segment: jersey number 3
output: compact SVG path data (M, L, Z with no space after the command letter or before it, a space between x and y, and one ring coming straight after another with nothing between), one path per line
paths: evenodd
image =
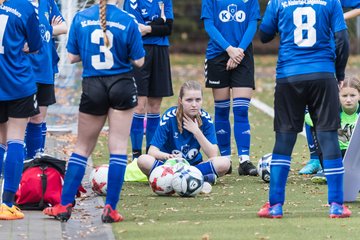
M91 42L98 45L101 54L91 56L91 60L92 66L97 70L107 69L111 69L114 64L113 54L110 50L113 46L113 35L110 31L106 31L106 34L108 38L109 42L109 46L107 47L103 45L100 45L100 39L104 39L103 31L99 29L92 31L91 38ZM102 53L104 57L104 61L101 61L101 55Z
M296 28L294 31L294 43L300 47L312 47L316 42L317 38L316 34L316 30L314 26L316 22L316 13L314 9L310 7L297 7L293 13L293 21ZM306 22L304 22L304 19L306 19Z
M0 15L0 54L4 54L4 50L3 41L6 25L7 25L8 17L7 15Z

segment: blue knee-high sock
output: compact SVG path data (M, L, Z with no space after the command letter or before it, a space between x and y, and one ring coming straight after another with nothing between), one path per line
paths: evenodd
M329 204L334 202L339 204L342 205L343 203L343 182L344 170L343 163L341 158L337 158L339 159L331 159L333 160L325 159L323 160L324 170L325 175L327 180L328 190L328 202Z
M73 152L69 160L67 170L65 176L64 182L61 199L61 204L65 206L66 205L70 203L73 203L75 196L80 185L83 177L84 176L87 163L87 158L78 154L74 153Z
M18 188L21 178L23 168L24 154L24 142L20 140L9 140L7 143L7 154L5 162L4 177L4 185L3 202L10 207L12 207L14 199L15 194Z
M206 161L208 162L201 163L197 165L194 166L199 169L204 176L210 174L215 174L218 178L218 175L214 167L212 162L210 161Z
M230 100L229 99L225 100L215 101L215 125L216 135L221 156L230 156L231 154L231 141L230 143L231 136L231 130L229 118L230 106Z
M26 132L25 142L27 150L26 148L27 159L28 158L33 158L36 154L36 153L41 151L42 141L42 123L38 124L29 122L27 125Z
M141 154L143 137L144 133L144 119L145 115L143 114L134 113L133 116L132 124L130 134L132 146L133 156L133 158L136 158L140 156Z
M284 204L285 198L285 189L288 175L290 168L291 160L291 156L280 155L278 154L273 153L271 162L270 167L271 176L270 180L269 201L271 206L280 203L280 204Z
M310 154L310 158L313 159L319 159L319 157L316 151L316 146L315 148L313 137L311 131L311 127L307 124L305 123L306 136L309 150Z
M148 113L147 116L146 134L146 149L147 151L150 146L150 144L152 139L159 124L160 120L160 113Z
M108 178L106 202L105 204L110 204L111 208L116 210L116 206L119 200L122 186L124 181L124 177L127 164L127 155L122 155L110 154L110 156Z
M46 122L43 122L41 126L42 132L42 140L41 149L41 153L43 153L44 152L46 140L47 128Z
M250 101L250 99L246 98L234 98L233 101L234 124L234 134L239 156L243 161L245 160L249 160L250 140L250 125L248 117L248 112Z
M0 144L0 177L2 174L2 168L4 160L4 157L6 149L6 145L2 144Z

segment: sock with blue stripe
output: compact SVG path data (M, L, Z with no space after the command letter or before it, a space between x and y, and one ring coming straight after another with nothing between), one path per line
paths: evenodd
M108 177L107 191L106 202L105 204L110 204L111 208L116 210L116 206L119 200L122 186L124 181L124 179L127 163L127 155L122 155L110 154L109 168Z
M42 132L42 137L41 152L43 153L45 149L46 138L47 130L47 126L46 122L43 122L41 126Z
M66 205L73 202L75 198L75 196L83 178L87 164L87 158L78 154L74 153L73 152L69 160L67 170L65 176L64 182L61 199L61 204L65 206Z
M250 99L246 98L234 98L233 101L234 124L234 134L239 156L243 161L248 160L249 160L250 138L251 137L250 132L250 125L248 117L248 113L250 101Z
M326 177L327 181L328 189L328 202L329 204L334 202L339 204L342 205L343 203L343 182L344 170L343 163L341 158L337 158L339 159L331 159L333 160L325 159L323 161L324 169L324 173Z
M217 178L218 176L218 175L216 171L212 162L210 161L206 161L208 162L204 162L196 165L194 166L199 169L204 176L210 174L215 174Z
M147 116L146 134L146 147L147 151L150 146L151 141L159 124L160 120L160 113L148 113Z
M14 199L15 194L18 188L21 178L23 168L24 156L24 142L20 140L9 140L7 143L7 154L5 162L4 177L4 186L3 201L7 206L12 207Z
M271 177L270 181L269 200L271 206L272 206L279 203L284 205L285 197L285 189L288 175L290 168L291 160L291 156L281 155L273 153L271 162L270 167Z
M0 177L2 174L2 168L4 160L4 157L6 149L6 145L2 144L0 144Z
M43 138L42 137L42 123L38 124L29 122L27 125L26 132L25 142L27 150L26 148L26 150L27 158L33 158L36 154L36 153L41 151L42 142Z
M141 155L142 149L142 144L144 132L144 121L145 115L143 114L134 113L133 116L132 124L130 134L132 146L133 155L133 159L136 158L137 158Z
M218 141L218 145L220 152L221 156L230 156L231 154L231 141L230 143L231 135L231 130L229 118L230 108L230 101L228 98L227 100L223 100L215 101L215 119L214 119L216 135Z

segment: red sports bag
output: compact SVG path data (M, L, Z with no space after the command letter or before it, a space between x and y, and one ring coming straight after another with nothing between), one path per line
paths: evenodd
M57 159L47 155L43 155L38 158L28 160L24 162L24 168L18 191L16 192L15 199L15 203L23 210L41 210L49 206L53 206L60 203L62 189L66 163L65 161Z

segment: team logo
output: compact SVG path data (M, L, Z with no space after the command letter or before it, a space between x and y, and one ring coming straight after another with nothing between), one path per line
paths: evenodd
M40 29L40 33L43 41L49 42L51 37L51 36L50 32L46 29L45 25L41 24L39 27Z
M178 138L179 134L178 132L175 132L173 137L176 138Z
M148 14L147 9L141 9L141 14L143 15L147 15Z
M199 149L194 148L190 149L190 146L188 144L184 144L186 145L181 146L181 150L182 154L185 159L190 159L188 160L194 159L197 155L199 151L197 150Z
M130 0L130 4L131 8L136 9L138 5L137 2L137 0Z
M227 22L234 21L241 22L245 21L246 17L246 15L244 11L240 10L238 12L237 5L235 4L230 4L229 6L228 4L227 10L224 10L219 13L219 19L223 22ZM244 0L242 1L246 1L248 0Z

